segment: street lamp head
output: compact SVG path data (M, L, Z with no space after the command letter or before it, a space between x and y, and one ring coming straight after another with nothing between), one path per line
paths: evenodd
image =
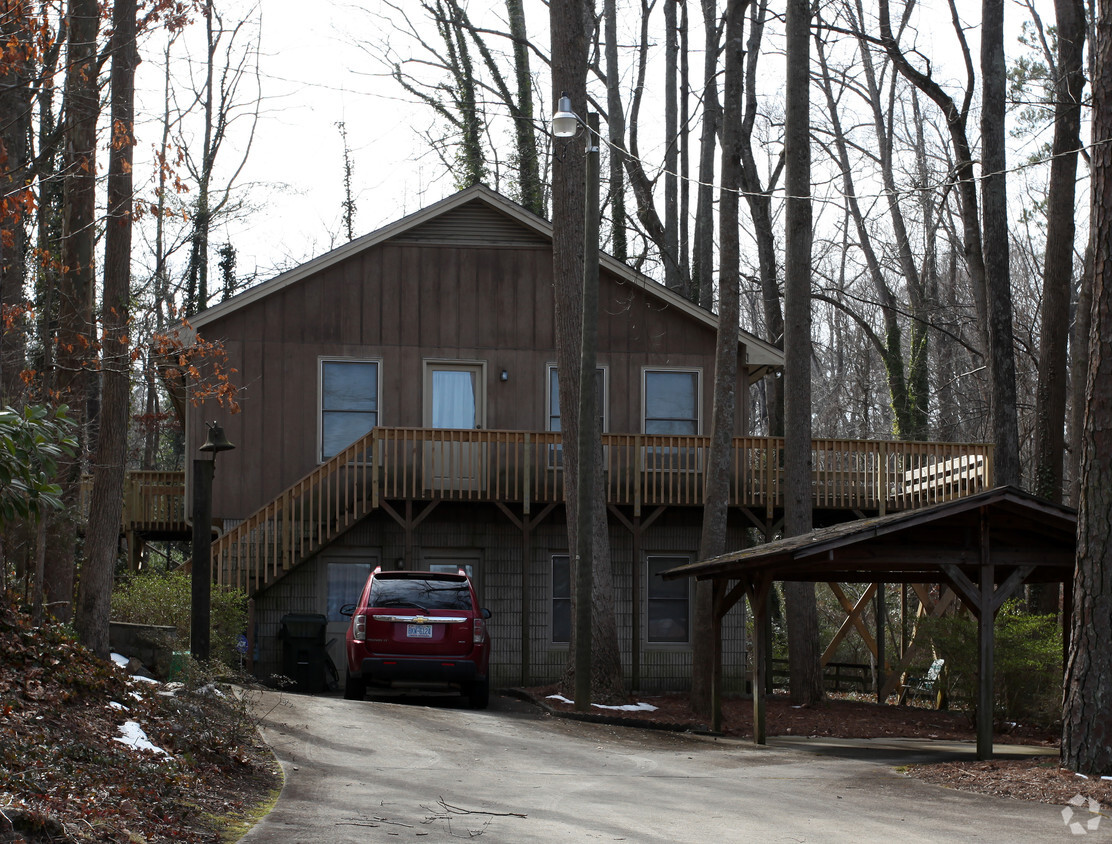
M215 455L217 453L234 449L235 445L229 441L222 427L217 422L205 423L208 428L208 434L205 443L199 447L199 451L204 452L211 452Z
M552 119L552 131L555 137L562 138L574 137L581 119L573 111L569 95L565 94L558 101L557 110Z

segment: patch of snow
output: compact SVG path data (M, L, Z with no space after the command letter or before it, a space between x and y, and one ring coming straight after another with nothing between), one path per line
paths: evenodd
M127 711L127 707L119 702L111 701L108 706L113 709Z
M158 684L158 681L155 679L138 675L132 675L131 678L133 681L137 681L150 684Z
M634 711L656 711L657 707L643 702L639 702L635 704L615 705L592 704L594 707L607 710ZM556 694L547 696L547 699L554 699L560 702L568 704L574 704L574 701L570 700L562 695Z
M128 721L119 727L122 737L118 737L113 740L136 749L149 751L159 755L168 755L166 751L150 742L147 736L139 724L134 721Z
M121 667L126 667L129 663L130 659L117 653L113 652L111 656L112 661L117 665Z
M601 709L627 711L656 711L657 707L643 702L639 702L635 704L617 705L604 705L595 703L591 705Z
M1075 776L1086 780L1089 778L1085 775L1080 773L1075 773Z

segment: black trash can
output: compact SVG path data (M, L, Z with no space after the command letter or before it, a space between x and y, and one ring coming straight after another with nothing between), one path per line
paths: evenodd
M325 641L327 620L324 614L288 614L282 617L279 637L282 643L282 673L294 683L293 690L307 695L321 692L325 686L325 672L326 654Z

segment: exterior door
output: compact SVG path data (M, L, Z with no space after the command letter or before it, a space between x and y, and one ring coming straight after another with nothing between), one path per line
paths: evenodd
M350 619L339 611L344 605L356 603L371 571L380 562L377 552L337 550L322 557L322 573L327 604L326 609L326 642L327 650L339 672L339 679L342 684L346 668L345 639Z
M479 490L485 471L485 447L473 432L485 428L485 364L479 362L425 361L424 414L426 427L446 432L436 436L426 449L426 480L429 488L438 491Z

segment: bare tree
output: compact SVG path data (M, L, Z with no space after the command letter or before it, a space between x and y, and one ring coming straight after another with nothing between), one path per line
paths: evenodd
M702 560L726 553L728 499L737 392L737 369L739 326L739 281L740 259L739 231L740 141L745 12L750 0L729 0L726 11L722 170L719 208L720 220L719 299L711 435L707 459L702 529L699 554ZM713 585L710 580L696 583L695 620L692 663L692 707L701 718L711 715L712 689L718 637L713 624Z
M1054 91L1054 133L1047 210L1046 252L1044 266L1036 415L1034 492L1052 501L1061 501L1063 492L1064 429L1067 388L1067 343L1071 294L1074 282L1075 188L1078 152L1080 148L1081 96L1084 88L1083 52L1086 32L1083 0L1055 0L1058 55L1053 71Z
M579 408L580 364L579 354L582 331L583 274L584 248L597 249L597 245L584 243L585 169L583 138L564 140L553 164L553 272L557 341L556 348L561 408ZM593 563L592 605L591 696L602 701L624 698L613 598L613 586L602 471L601 441L595 455L579 455L579 425L573 414L561 419L568 514L577 512L579 494L575 480L581 458L593 462L594 511L590 521L593 526L591 541ZM552 0L550 8L553 102L566 93L578 115L587 114L586 80L589 31L593 24L592 4L579 0ZM575 519L568 517L569 548L579 548ZM570 662L562 685L569 690L575 686L574 662ZM577 639L569 647L569 658L574 656ZM573 606L579 597L573 589ZM573 629L573 638L582 635Z
M1112 695L1112 611L1112 469L1112 144L1112 3L1099 0L1094 38L1092 190L1091 222L1094 264L1090 337L1090 356L1086 387L1075 575L1070 645L1066 668L1062 750L1063 765L1085 775L1109 775L1112 771L1112 709L1106 704Z
M208 281L210 231L214 222L230 208L234 186L247 161L258 120L258 97L241 100L241 88L248 79L254 78L258 88L258 51L253 44L239 44L248 34L249 17L245 16L229 25L213 0L204 0L205 42L204 80L193 90L194 100L185 110L200 106L202 118L202 138L199 152L191 143L181 142L185 165L197 186L197 196L193 210L189 262L186 273L185 315L191 315L208 307L210 293ZM246 143L241 142L239 160L222 186L214 186L217 159L228 137L230 127L238 117L241 109L249 124ZM223 43L223 58L217 59Z
M85 559L81 572L80 605L76 625L84 644L103 659L109 657L109 618L123 497L129 411L130 342L129 335L133 191L134 105L135 71L138 64L136 0L115 0L112 13L111 68L111 138L108 176L104 274L102 300L103 337L100 372L102 401L93 469L93 480Z
M87 367L94 332L96 185L96 126L100 108L98 81L97 35L99 31L99 6L96 0L70 0L67 9L68 34L63 163L63 210L61 252L62 273L59 279L55 367L52 385L70 405L81 445L76 458L66 466L64 495L68 506L75 504L85 439L81 431L87 419L86 403L89 399ZM52 548L45 562L46 599L61 621L71 620L73 608L75 532L64 531L67 540L60 548Z
M809 95L810 73L810 0L787 0L786 20L785 186L787 191L785 245L785 370L785 534L793 537L812 530L811 457L811 256L812 236ZM790 693L794 702L806 704L823 698L822 675L819 663L818 623L813 583L785 583L785 595L789 648Z

